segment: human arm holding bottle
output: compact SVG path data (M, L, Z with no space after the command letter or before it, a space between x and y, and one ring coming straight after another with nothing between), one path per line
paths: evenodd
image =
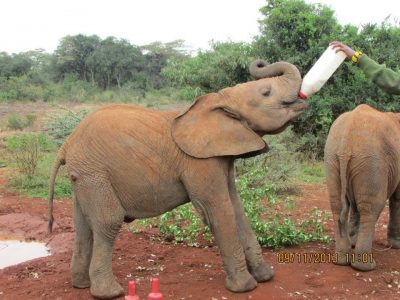
M350 47L343 43L339 41L335 41L329 44L337 51L342 51L347 55L347 59L351 60L359 66L368 78L378 86L384 90L388 93L393 94L400 94L400 73L395 72L387 67L383 64L379 64L370 58L366 55L358 51L355 51Z

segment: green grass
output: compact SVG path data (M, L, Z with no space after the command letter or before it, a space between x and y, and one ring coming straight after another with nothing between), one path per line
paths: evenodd
M325 174L324 163L320 161L305 161L300 164L298 168L295 172L295 177L296 181L300 182L311 183L318 183L322 184L324 182L325 178Z
M55 158L57 152L53 151L52 152L44 153L40 159L38 165L37 170L35 175L31 177L18 173L16 173L14 177L10 179L9 183L9 187L13 190L18 192L26 196L32 197L47 198L48 194L48 182L51 168ZM55 197L60 198L67 197L71 197L72 193L72 187L70 183L69 179L64 168L61 168L58 175L55 186ZM11 167L15 166L12 162Z

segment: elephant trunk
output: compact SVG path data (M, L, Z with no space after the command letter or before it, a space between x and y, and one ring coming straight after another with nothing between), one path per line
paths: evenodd
M293 81L297 83L301 81L301 76L299 71L296 66L287 62L282 61L274 63L269 65L264 61L259 59L250 64L250 74L256 79L266 78L279 76L283 76L290 81L294 80Z

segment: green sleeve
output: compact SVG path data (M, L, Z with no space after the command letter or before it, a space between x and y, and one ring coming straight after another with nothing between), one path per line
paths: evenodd
M384 90L388 93L393 94L400 94L400 73L397 73L383 65L379 64L367 56L368 55L363 54L360 58L358 64L368 78L378 86Z

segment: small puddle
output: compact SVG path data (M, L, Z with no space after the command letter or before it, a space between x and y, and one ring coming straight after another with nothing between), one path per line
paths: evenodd
M50 252L49 248L43 243L33 242L27 242L15 240L0 240L0 269L13 265L14 265L30 260L41 257L49 256Z

